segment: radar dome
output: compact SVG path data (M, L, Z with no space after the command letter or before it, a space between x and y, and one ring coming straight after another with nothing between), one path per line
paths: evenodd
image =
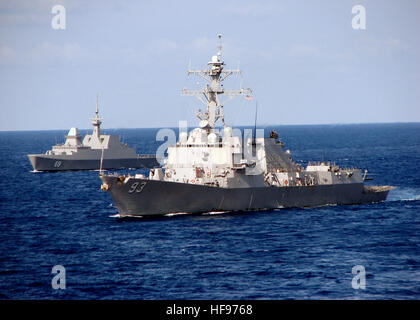
M211 144L216 144L218 140L218 138L216 134L217 133L210 133L208 136L208 143Z

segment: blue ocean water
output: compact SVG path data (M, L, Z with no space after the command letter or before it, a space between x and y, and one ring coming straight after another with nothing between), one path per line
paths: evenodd
M66 131L0 132L0 299L420 299L420 123L406 124L321 125L317 126L280 126L275 128L295 159L303 161L320 160L322 156L344 167L356 166L368 170L373 180L370 184L396 185L386 202L370 205L325 207L310 209L293 209L208 215L123 220L109 217L118 213L108 193L101 191L97 172L33 173L26 154L44 152L57 142L62 142ZM155 142L156 129L122 129L107 131L121 137L141 153L153 153L161 142ZM66 269L66 290L54 290L51 285L53 265L63 265ZM366 271L366 289L352 289L352 267L363 265Z

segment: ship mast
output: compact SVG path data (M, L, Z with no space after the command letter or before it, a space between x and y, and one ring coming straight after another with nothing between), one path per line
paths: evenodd
M95 111L96 117L91 119L92 122L91 122L94 127L92 135L97 137L99 140L100 136L100 130L101 120L103 120L103 118L100 118L99 115L99 108L98 99L98 95L97 93L96 102L96 113Z
M221 83L229 76L234 73L241 74L241 69L230 69L224 70L224 66L225 64L222 59L222 44L221 40L222 36L220 33L218 36L218 50L217 55L212 56L211 61L208 62L209 68L205 70L187 70L187 75L194 74L200 76L208 82L202 90L189 90L183 88L182 95L196 96L206 107L206 112L203 113L199 108L197 116L200 120L200 127L210 132L213 130L218 120L221 119L224 128L225 124L223 110L223 105L230 100L239 95L247 95L251 93L251 89L227 90L224 89ZM224 94L228 97L222 104L220 101L218 96Z

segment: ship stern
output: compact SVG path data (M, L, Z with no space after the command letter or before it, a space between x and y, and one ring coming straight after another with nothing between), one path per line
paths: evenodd
M364 186L362 194L362 203L367 204L371 203L375 203L385 201L388 195L391 190L395 189L395 187L393 186Z

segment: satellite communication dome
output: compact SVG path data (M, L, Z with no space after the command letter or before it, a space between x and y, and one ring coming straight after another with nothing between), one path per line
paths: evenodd
M216 144L218 139L217 140L217 136L216 133L213 132L209 134L208 137L208 143L211 144Z

